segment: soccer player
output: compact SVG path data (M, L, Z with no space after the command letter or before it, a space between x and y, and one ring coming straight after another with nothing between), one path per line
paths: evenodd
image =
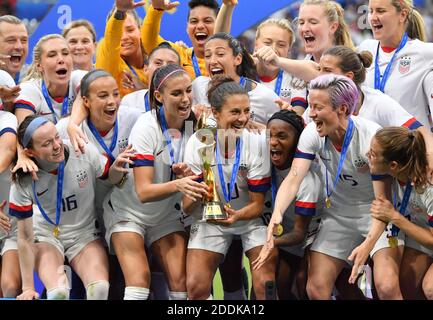
M266 228L260 218L263 209L265 193L269 188L270 175L267 146L262 136L247 132L245 128L250 116L249 96L244 88L236 81L226 76L217 76L211 80L208 92L208 97L218 129L215 139L215 153L211 161L211 167L215 176L216 191L220 196L225 211L228 215L227 219L221 220L216 220L211 223L202 220L194 223L191 227L188 249L187 266L188 299L206 299L210 297L212 281L217 268L224 258L235 236L239 236L242 242L243 249L250 262L254 261L258 256L265 241ZM275 281L276 254L261 269L252 271L253 284L256 299L265 299L265 281ZM198 175L202 173L202 163L197 150L206 145L200 140L198 132L189 139L186 149L186 162L191 168L194 174ZM201 201L183 196L184 213L192 215L199 219L203 208Z
M395 232L404 232L406 236L404 251L400 269L400 279L402 294L405 299L433 299L433 227L432 188L427 179L427 161L425 144L423 136L419 132L409 130L403 127L388 127L378 131L371 142L371 147L368 153L371 174L387 174L393 177L392 202L382 198L374 200L370 210L373 218L379 219L387 223L392 222Z
M93 145L87 145L86 154L80 158L70 152L71 145L62 141L53 123L41 116L32 115L25 118L18 128L18 140L24 150L40 168L38 181L32 181L31 176L22 171L16 173L11 187L9 213L18 218L18 248L20 259L21 274L23 281L23 292L18 299L32 299L38 297L33 281L33 268L37 271L40 278L47 289L47 299L69 299L69 289L63 268L64 257L68 257L71 266L78 274L86 287L87 299L108 299L108 260L95 222L94 197L95 179L108 176L111 182L116 183L121 179L124 162L118 159L110 169L108 157L101 156ZM33 205L37 206L36 213L33 217Z
M369 22L372 28L374 39L366 40L359 46L358 50L368 50L373 56L373 63L367 72L366 85L384 92L394 99L428 129L432 127L431 114L433 106L433 44L422 42L426 40L424 22L419 12L414 8L412 0L371 0L369 4Z

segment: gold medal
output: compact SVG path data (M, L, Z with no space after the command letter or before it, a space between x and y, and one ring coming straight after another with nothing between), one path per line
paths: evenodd
M59 235L60 230L59 232L59 228L60 227L56 226L53 231L53 234L57 239Z
M273 235L278 237L282 235L283 233L283 226L280 224L278 224L278 225L274 227L273 234Z
M388 243L391 248L396 248L398 246L398 242L397 237L393 236L389 236L388 239Z
M326 197L325 200L325 207L329 209L331 206L331 202L329 197Z
M230 209L231 207L230 203L226 203L225 206L225 207Z

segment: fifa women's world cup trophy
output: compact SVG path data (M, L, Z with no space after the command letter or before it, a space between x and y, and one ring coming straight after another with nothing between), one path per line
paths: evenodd
M212 119L210 119L206 116L206 112L203 112L198 122L197 129L197 138L205 145L201 147L197 151L202 162L203 179L210 191L209 196L203 198L203 207L202 220L206 221L213 220L223 220L228 218L228 216L224 209L216 188L215 179L215 175L212 169L212 165L214 158L216 142L215 140L216 126L212 123Z

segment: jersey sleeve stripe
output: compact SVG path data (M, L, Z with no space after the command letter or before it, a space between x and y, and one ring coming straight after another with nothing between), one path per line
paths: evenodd
M433 216L429 216L428 221L429 226L433 228Z
M315 155L313 154L306 153L302 152L298 149L296 149L296 152L294 158L301 158L310 160L314 160L315 159Z
M195 180L200 183L204 181L203 174L202 172L201 174L199 174L197 179Z
M311 208L301 207L295 206L295 214L303 216L314 216L316 212L316 208Z
M382 175L379 175L371 174L372 181L380 181L385 179L389 177L390 177L390 176L386 174Z
M295 204L295 206L305 208L316 208L316 203L314 202L310 202L296 201Z
M305 109L308 107L308 103L307 102L304 98L300 97L295 97L291 99L291 103L292 107L296 107L297 106L301 107Z
M12 133L16 135L17 134L15 130L12 128L7 127L9 128L4 128L4 129L0 131L0 137L4 134L8 132Z
M422 124L421 123L417 121L415 117L413 117L403 124L402 126L412 130L414 130L422 126Z
M30 110L36 113L36 109L34 105L30 102L25 100L16 100L13 107L14 112L17 109L25 109Z
M254 192L265 192L269 190L270 188L270 184L271 178L269 177L264 177L266 178L258 179L248 179L248 187L249 191Z
M32 205L24 206L19 206L12 203L10 203L9 206L9 213L12 217L13 216L20 218L27 218L32 216L33 214Z
M145 155L137 154L135 159L134 160L134 164L130 167L152 166L154 166L154 156L152 155Z

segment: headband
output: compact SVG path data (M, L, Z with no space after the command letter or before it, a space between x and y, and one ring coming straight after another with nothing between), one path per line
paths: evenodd
M88 92L87 92L89 87L92 82L99 78L106 77L112 77L112 75L106 71L101 69L98 69L91 71L84 77L83 78L80 85L81 93L82 96L86 96Z
M23 147L26 148L31 140L34 133L38 128L48 122L50 121L43 117L37 117L32 120L25 130L23 140Z
M300 135L305 127L296 119L298 117L294 111L288 110L282 110L273 114L269 120L268 119L268 123L272 121L273 120L278 119L289 123Z
M164 82L172 75L175 73L180 72L186 73L186 71L185 70L181 68L182 69L177 69L172 71L165 76L161 81L155 91L159 91L159 90Z

